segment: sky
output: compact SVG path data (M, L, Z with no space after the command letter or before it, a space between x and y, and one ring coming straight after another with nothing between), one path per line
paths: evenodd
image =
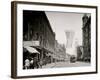
M67 40L66 36L65 31L73 31L74 33L74 41L77 40L78 44L81 45L82 45L82 18L84 14L82 13L73 13L65 12L67 13L63 12L45 12L49 21L52 28L56 35L56 39L59 43L67 45L65 44L67 44L66 40L67 42L66 38Z
M56 41L57 39L58 43L63 44L65 44L66 48L66 53L74 55L78 56L77 55L76 50L76 46L81 46L82 44L82 24L83 26L82 18L84 14L82 13L73 13L65 12L67 13L63 12L45 12L48 19L52 28L56 35ZM74 33L73 41L72 45L73 46L68 48L67 46L68 42L67 44L67 38L65 33L66 31L70 31Z

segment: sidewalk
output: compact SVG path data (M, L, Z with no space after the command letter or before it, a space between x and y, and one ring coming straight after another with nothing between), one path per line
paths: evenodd
M52 68L57 64L55 63L52 63L44 65L43 64L42 68Z

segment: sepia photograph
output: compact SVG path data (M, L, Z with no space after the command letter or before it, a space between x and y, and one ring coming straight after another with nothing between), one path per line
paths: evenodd
M11 30L12 33L11 38L11 49L12 47L11 54L11 77L14 78L27 78L42 77L59 76L70 75L91 74L96 74L97 72L97 6L78 5L58 4L47 3L29 2L17 1L13 1L11 5L11 23L12 21Z

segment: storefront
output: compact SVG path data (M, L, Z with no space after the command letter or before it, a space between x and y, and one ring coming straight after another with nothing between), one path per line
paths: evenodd
M23 46L23 52L24 58L23 56L23 61L25 61L25 60L28 56L29 59L32 58L36 57L38 59L38 63L42 66L43 65L49 64L53 62L53 56L52 56L54 53L50 51L45 48L44 48L39 45L39 41L24 41ZM24 64L24 62L22 63Z

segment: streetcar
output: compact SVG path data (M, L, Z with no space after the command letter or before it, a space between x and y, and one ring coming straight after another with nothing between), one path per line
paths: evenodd
M70 62L73 63L75 63L77 59L75 56L76 55L72 55L70 58Z

